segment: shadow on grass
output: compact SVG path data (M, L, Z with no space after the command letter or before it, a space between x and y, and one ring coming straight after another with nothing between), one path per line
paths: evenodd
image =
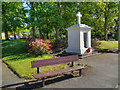
M22 54L10 55L7 59L7 61L15 61L24 59L29 58L35 58L39 56L43 56L41 55L35 55L28 53L20 53Z
M118 50L116 49L111 50L107 49L100 49L102 50L98 50L98 52L103 53L118 53Z
M14 42L8 41L4 41L2 44L2 58L8 56L20 54L25 53L25 49L24 51L25 46L25 42Z
M19 59L23 59L31 57L33 57L33 58L38 56L39 55L35 55L27 53L25 49L25 42L22 40L15 40L17 41L13 40L7 40L9 41L4 41L2 44L2 58L6 57L4 58L9 61L9 60L12 61L13 60L14 61Z
M16 75L20 78L21 78L20 75L16 72L17 71L13 69L10 65L9 63L8 65L8 61L13 62L13 61L17 61L18 59L18 61L31 57L29 58L34 58L39 56L28 54L30 55L26 55L26 53L22 53L24 54L19 54L15 55L15 58L12 54L11 57L12 58L8 58L4 61L3 59L2 62L6 64L9 69Z
M42 82L41 80L34 80L26 82L12 84L3 86L1 88L5 89L9 88L14 87L18 90L25 89L38 89L43 87ZM45 85L47 85L51 84L65 80L72 78L74 78L74 76L69 74L64 74L64 76L58 77L53 79L47 80L45 80ZM76 75L75 77L77 77ZM30 83L31 83L31 84L30 85Z
M63 53L59 53L55 56L60 57L62 57L74 55L79 55L76 53L68 53L65 51L61 52Z

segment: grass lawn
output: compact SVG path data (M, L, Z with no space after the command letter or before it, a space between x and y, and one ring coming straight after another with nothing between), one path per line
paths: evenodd
M45 54L41 56L40 55L38 56L30 54L25 52L24 47L25 49L25 39L18 39L20 40L15 40L3 41L2 44L2 59L8 66L10 68L16 73L19 77L29 79L29 78L33 78L32 75L36 73L37 73L36 70L36 68L31 68L31 61L35 60L39 60L44 59L52 58L52 56L47 54ZM118 48L118 41L98 41L101 43L98 47L98 49L102 50L107 49L111 50L115 48ZM66 64L58 64L60 65L56 65L43 67L40 68L40 73L49 71L63 69L69 66Z
M113 50L118 48L118 41L97 41L101 44L97 47L99 50Z
M25 52L24 50L25 44L25 40L23 39L19 40L21 39L18 40L14 40L4 41L2 43L2 59L8 66L9 67L16 73L19 77L29 79L29 78L33 78L32 75L33 74L37 73L36 70L36 68L31 68L31 61L36 60L38 60L51 58L53 57L47 54L45 54L41 56L36 56ZM41 67L40 69L40 73L49 71L53 70L57 70L67 67L68 65L65 66L65 64L62 64L58 65L51 66Z

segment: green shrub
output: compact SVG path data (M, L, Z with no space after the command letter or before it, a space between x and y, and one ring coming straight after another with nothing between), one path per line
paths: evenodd
M68 44L67 39L58 39L60 40L55 40L54 44L53 42L53 47L54 49L61 48L67 48Z
M91 44L93 49L94 48L96 51L97 49L97 48L100 44L100 42L97 42L100 40L97 39L93 40L92 40Z
M35 39L33 42L33 39L28 40L27 38L26 43L26 48L27 52L32 53L38 55L40 55L46 53L52 53L52 51L50 47L53 46L49 43L51 43L51 41L47 39L46 40L40 39Z

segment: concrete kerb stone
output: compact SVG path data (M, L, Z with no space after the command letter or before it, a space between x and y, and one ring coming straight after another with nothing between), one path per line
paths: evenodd
M92 56L99 55L103 54L101 53L95 53L93 54L81 55L79 55L79 60L85 58Z

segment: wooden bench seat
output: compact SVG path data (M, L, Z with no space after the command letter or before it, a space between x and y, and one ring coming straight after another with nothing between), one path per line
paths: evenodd
M78 70L79 70L79 76L81 76L82 69L86 68L83 66L74 66L74 61L78 61L79 60L78 55L73 55L71 56L61 57L57 58L47 59L41 60L31 61L31 67L33 68L37 68L37 74L35 74L32 76L36 79L40 79L41 78L43 83L43 87L45 85L44 78L47 77L56 75L64 73L71 72ZM43 73L39 73L39 67L47 66L60 64L63 63L69 63L67 62L71 62L71 67L59 70L56 70L48 72Z
M72 71L80 70L86 68L82 66L75 66L73 67L67 68L59 70L52 71L44 73L34 74L33 77L37 79L45 77L52 76L60 74L65 73Z

